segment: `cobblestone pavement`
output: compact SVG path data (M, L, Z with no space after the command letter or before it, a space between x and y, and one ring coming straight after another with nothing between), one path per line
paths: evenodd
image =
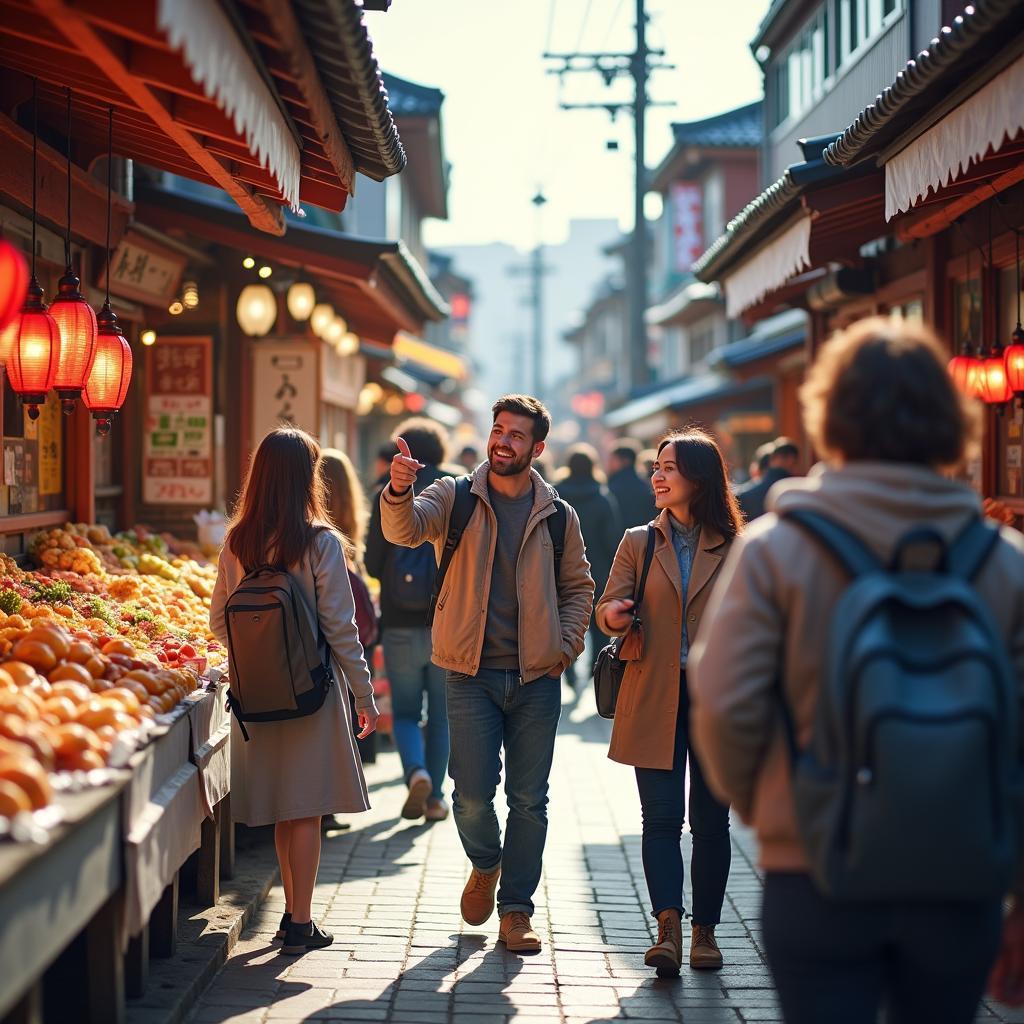
M307 1021L362 1021L395 1024L589 1024L616 1019L711 1024L782 1020L757 938L761 885L754 867L751 834L734 825L732 869L719 939L727 964L720 973L694 972L684 966L681 980L657 980L641 960L652 936L640 856L640 811L631 769L606 760L608 724L596 717L589 693L577 705L564 707L552 781L549 837L534 923L545 942L541 954L527 957L510 954L497 943L497 915L481 928L468 927L459 915L459 896L469 870L452 821L431 825L404 822L397 816L404 797L397 754L387 753L366 771L374 809L351 819L351 831L327 831L314 903L315 918L336 936L334 946L296 958L280 956L270 942L283 906L283 891L273 890L262 911L189 1019L196 1024L265 1024ZM1024 1020L984 1010L978 1020Z

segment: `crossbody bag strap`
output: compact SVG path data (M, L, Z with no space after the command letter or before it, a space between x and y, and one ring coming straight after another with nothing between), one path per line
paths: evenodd
M638 614L643 598L649 571L653 560L656 538L655 530L648 524L645 555L640 578L634 602L634 615Z

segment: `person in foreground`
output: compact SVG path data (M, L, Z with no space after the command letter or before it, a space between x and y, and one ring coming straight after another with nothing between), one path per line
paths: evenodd
M354 603L344 556L348 541L330 525L319 466L320 448L315 439L301 430L281 428L268 433L256 451L220 556L210 615L211 630L230 649L225 611L231 594L248 571L264 565L278 566L292 575L332 657L335 679L344 679L354 696L362 738L372 733L378 717L371 682L354 619ZM320 709L303 717L246 723L247 741L233 715L231 745L232 811L234 819L250 826L274 824L276 850L285 894L285 911L276 937L283 940L283 952L294 954L330 945L334 938L312 921L311 903L320 856L321 815L366 811L370 805L354 738L347 699L334 684Z
M548 782L560 709L560 675L581 653L592 607L593 587L576 512L562 503L563 554L556 567L553 530L547 521L558 514L555 493L530 466L542 452L551 421L546 408L532 396L508 395L495 403L486 460L469 477L473 507L438 597L432 635L432 661L446 670L454 820L473 869L461 900L462 917L473 926L483 925L493 913L498 882L499 939L512 951L539 951L542 942L531 923L547 830ZM412 458L403 438L397 439L402 453L393 460L390 483L380 498L382 532L390 542L411 548L432 540L440 563L459 487L455 478L442 478L414 496L414 486L423 464ZM500 776L502 745L505 753L505 789L509 811L503 846L493 800Z
M660 445L652 479L659 516L652 524L627 531L617 551L607 586L597 606L597 624L610 635L622 635L630 626L651 530L654 534L654 551L640 610L646 647L640 659L627 662L615 714L609 758L634 766L643 814L642 855L652 912L658 923L658 942L646 953L645 962L663 976L678 975L681 965L684 868L680 845L686 807L684 777L689 766L689 814L693 845L691 865L693 901L690 967L721 968L723 960L714 932L720 922L731 858L728 806L711 795L689 741L689 706L687 666L690 645L698 637L712 587L732 542L742 528L742 518L729 486L726 465L715 440L703 430L692 428L668 436Z
M945 473L962 462L976 435L976 413L952 386L940 345L925 327L876 317L856 324L825 344L801 391L805 430L824 461L806 478L776 483L766 515L748 528L726 562L690 660L693 736L711 787L756 829L765 879L762 924L766 954L788 1024L874 1024L883 1006L890 1024L969 1024L1000 946L1004 888L1024 893L1015 830L1021 820L1001 780L1020 777L1018 712L1024 669L1024 539L1015 531L984 526L977 494ZM992 987L999 998L1021 998L1024 954L1019 896L1014 898Z

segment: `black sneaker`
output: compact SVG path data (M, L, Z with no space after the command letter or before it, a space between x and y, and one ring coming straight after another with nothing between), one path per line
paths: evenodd
M320 929L314 921L303 924L296 924L293 920L287 927L281 952L288 955L299 955L310 950L327 947L333 943L334 939L333 935Z
M274 941L279 941L284 939L286 934L287 929L291 923L292 916L290 912L283 912L278 929L274 937Z

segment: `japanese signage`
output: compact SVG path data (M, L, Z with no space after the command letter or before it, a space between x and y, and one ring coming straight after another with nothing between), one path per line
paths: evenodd
M3 441L3 481L6 499L6 508L0 506L0 513L7 515L16 515L38 511L38 442L33 440L9 438Z
M209 338L162 338L146 355L146 421L143 458L143 501L148 504L209 505L212 500L212 344Z
M47 400L40 410L40 418L35 422L39 464L38 483L40 496L54 495L63 492L62 440L63 442L61 403L55 392L47 394ZM26 437L30 436L26 428Z
M703 251L702 199L701 187L696 183L677 183L671 186L670 196L672 233L673 269L677 272L684 273L689 272L693 264Z
M317 346L304 343L278 344L261 344L253 347L253 427L252 438L254 446L271 430L281 425L297 426L315 435L319 434L318 400L320 387Z
M129 233L119 244L111 259L110 270L110 290L118 295L146 303L165 306L175 297L181 277L187 261L185 256L134 233Z

